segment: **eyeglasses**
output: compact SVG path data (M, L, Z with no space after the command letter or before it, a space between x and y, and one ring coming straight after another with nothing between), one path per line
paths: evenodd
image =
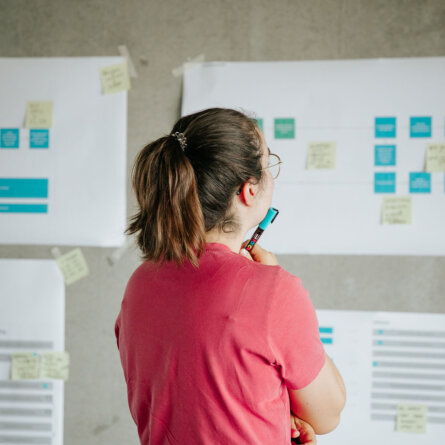
M271 153L269 155L269 163L267 167L261 170L269 169L271 173L273 179L275 179L279 176L280 170L280 165L284 163L283 162L277 154Z
M269 153L269 157L268 166L260 170L263 171L269 169L273 179L275 179L279 176L280 170L280 165L284 163L283 162L278 155L273 153ZM236 192L237 195L240 195L241 191L241 189Z

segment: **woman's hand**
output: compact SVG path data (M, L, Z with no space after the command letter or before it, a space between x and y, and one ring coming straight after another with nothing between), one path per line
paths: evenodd
M279 265L278 261L276 257L273 253L266 250L262 248L259 244L255 244L252 250L249 253L244 247L248 244L249 240L243 241L243 243L239 253L249 259L256 262L267 265Z
M317 442L315 432L310 424L297 417L291 412L291 435L292 439L298 438L297 443L308 445L316 445Z

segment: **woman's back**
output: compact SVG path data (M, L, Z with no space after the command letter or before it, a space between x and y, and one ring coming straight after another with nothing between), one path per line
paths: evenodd
M253 262L233 252L224 244L208 243L196 269L188 260L179 268L174 262L166 262L159 268L145 261L133 274L127 286L121 310L116 323L116 334L128 390L129 405L143 444L260 444L287 445L290 441L290 409L287 389L302 389L317 376L325 361L325 353L319 338L317 320L307 292L301 285L301 281L278 266L267 266Z

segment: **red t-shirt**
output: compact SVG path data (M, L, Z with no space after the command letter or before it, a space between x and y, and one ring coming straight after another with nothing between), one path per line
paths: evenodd
M325 352L319 336L317 318L308 294L299 279L278 266L268 266L253 262L233 252L223 244L209 242L196 270L187 260L180 268L173 263L166 263L158 269L146 261L136 269L128 283L115 329L122 364L127 385L130 411L137 426L142 444L159 445L175 444L196 445L290 445L290 409L287 389L302 389L317 376L325 361Z

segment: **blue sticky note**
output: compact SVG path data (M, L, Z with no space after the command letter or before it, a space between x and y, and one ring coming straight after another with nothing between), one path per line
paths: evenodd
M48 204L19 204L1 203L0 201L0 213L48 213Z
M411 172L409 175L409 185L410 193L431 193L431 174L424 172Z
M7 149L18 149L19 147L19 129L17 128L4 128L0 129L0 148Z
M396 145L375 145L375 166L396 166Z
M48 149L49 147L49 130L47 129L30 129L30 148L44 149Z
M375 186L374 193L395 193L396 189L396 172L376 172L375 175Z
M331 338L321 337L320 339L323 344L333 344L333 339Z
M375 117L375 138L396 138L396 117Z
M48 179L44 178L0 178L0 198L48 198Z
M423 117L410 117L410 137L413 138L431 137L432 133L432 118L425 116Z

